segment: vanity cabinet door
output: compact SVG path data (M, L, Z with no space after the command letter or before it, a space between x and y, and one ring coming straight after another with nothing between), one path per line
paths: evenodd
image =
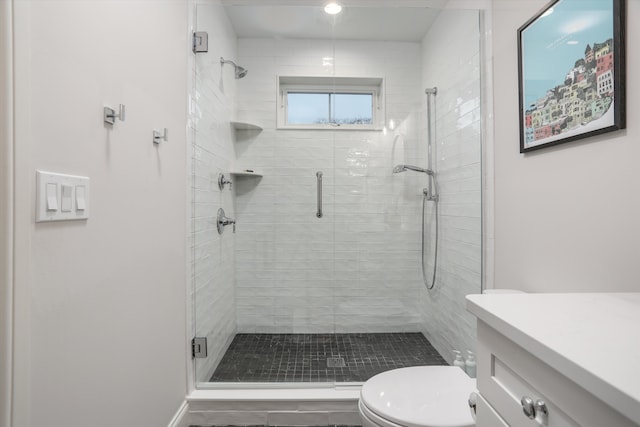
M487 401L505 421L510 427L533 427L537 426L560 427L602 427L607 426L624 427L638 426L562 374L549 366L484 323L478 321L478 347L477 351L478 373L478 390ZM545 418L541 411L537 411L537 419L530 419L525 415L521 401L525 397L530 398L534 409L536 402L543 401L548 414Z
M486 401L481 395L478 394L476 404L476 427L510 427L499 415Z

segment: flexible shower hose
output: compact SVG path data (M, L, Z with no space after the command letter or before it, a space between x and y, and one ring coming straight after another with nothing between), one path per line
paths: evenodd
M426 191L423 191L422 216L422 244L421 259L423 282L426 288L430 291L435 286L437 267L438 245L438 221L439 215L438 211L439 199L436 180L434 175L433 179L436 196L432 196L432 200L435 204L434 208L435 210L435 244L434 253L433 274L431 284L428 284L425 269L425 206L427 201L428 195Z

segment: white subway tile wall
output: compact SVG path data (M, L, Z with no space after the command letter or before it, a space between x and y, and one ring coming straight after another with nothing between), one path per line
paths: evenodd
M238 39L239 62L250 70L246 78L238 83L238 118L263 126L263 132L236 141L238 167L262 170L263 179L239 178L236 187L236 211L238 218L236 250L237 318L239 332L278 333L420 331L422 314L419 306L420 282L420 188L426 177L407 174L391 175L393 165L400 163L425 163L417 157L421 102L420 43L336 41L334 51L332 40ZM299 130L276 130L276 79L278 75L320 76L333 74L337 76L384 77L386 89L386 129L382 131ZM316 218L316 171L323 171L323 219Z
M234 60L237 53L236 36L222 6L215 4L196 4L196 27L198 31L207 31L209 36L209 53L198 53L195 58L194 81L194 93L191 101L190 116L192 147L192 234L194 297L195 335L208 338L208 358L196 360L196 382L208 381L236 332L235 295L235 236L228 227L222 235L218 235L216 224L217 209L222 207L228 217L235 217L233 192L226 188L220 192L217 182L219 172L228 175L235 158L233 141L234 137L230 125L235 111L236 85L232 65L221 67L220 56Z
M482 270L481 247L482 236L481 207L481 143L482 131L481 127L479 15L477 11L445 10L440 15L423 40L422 52L423 87L438 87L436 106L436 167L440 189L439 223L440 241L438 256L438 277L434 291L423 292L420 307L423 318L423 333L446 360L452 360L452 350L475 350L476 319L465 310L465 295L480 292ZM433 208L430 204L428 227L434 229ZM420 130L426 139L426 123ZM432 270L432 261L427 269ZM426 259L432 259L431 252ZM426 102L422 108L426 112Z

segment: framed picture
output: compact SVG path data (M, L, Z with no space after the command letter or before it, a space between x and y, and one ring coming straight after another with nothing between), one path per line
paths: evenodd
M520 153L526 152L625 128L625 0L554 0L518 29Z

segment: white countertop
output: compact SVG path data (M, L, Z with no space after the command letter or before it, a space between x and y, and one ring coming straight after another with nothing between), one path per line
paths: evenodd
M467 309L478 318L558 371L636 423L640 424L640 293L599 293L575 294L499 294L467 296Z

